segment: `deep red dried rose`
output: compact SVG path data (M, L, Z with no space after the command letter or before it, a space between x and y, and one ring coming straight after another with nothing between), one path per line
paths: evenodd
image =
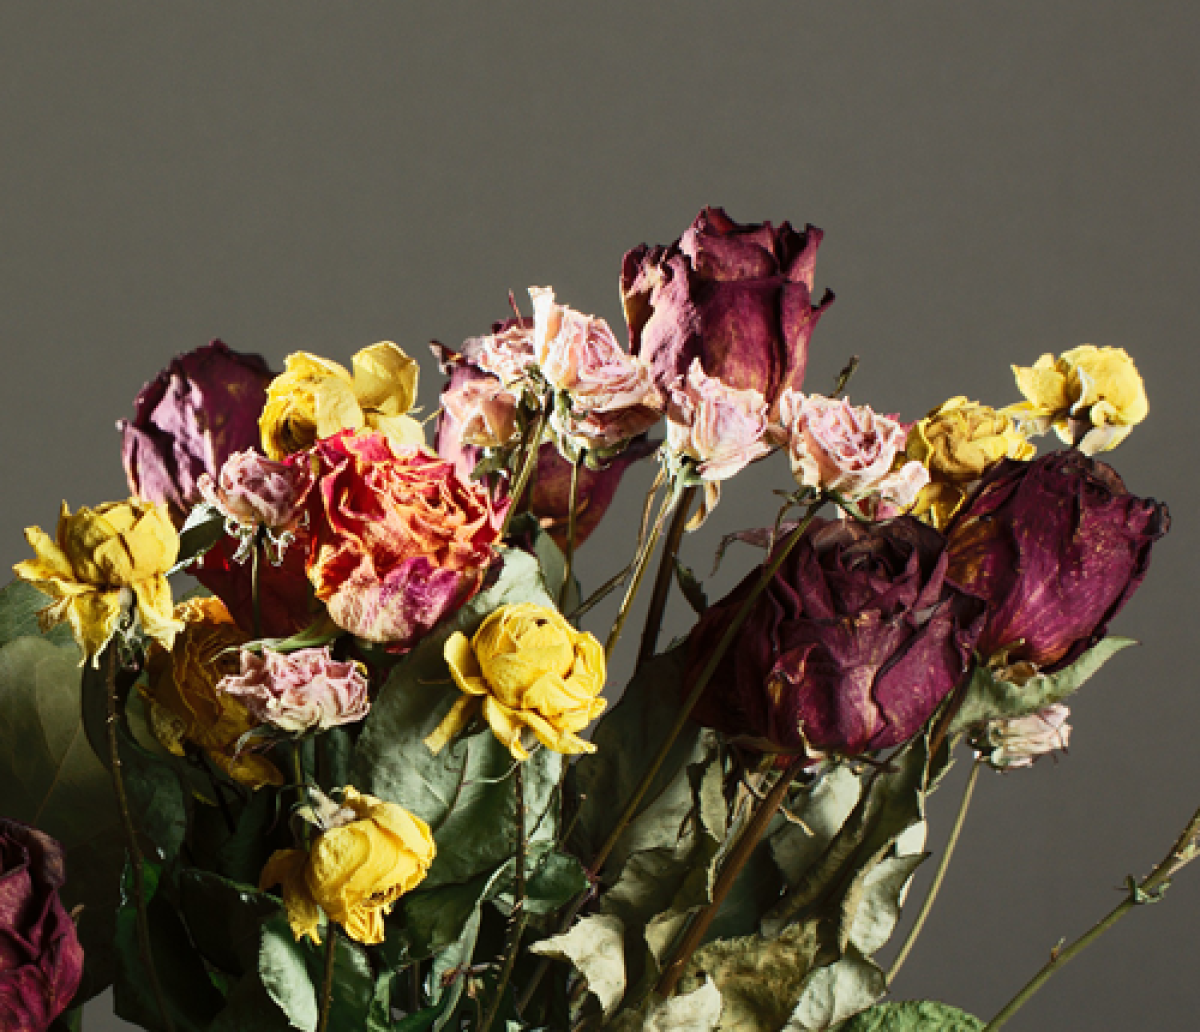
M63 848L49 836L26 825L0 817L0 1027L7 1032L43 1032L70 1003L80 983L83 967L83 955L74 924L59 899L58 892L66 880Z
M984 610L982 601L957 590L947 581L945 540L937 531L907 516L881 523L816 520L760 596L694 712L694 719L769 751L854 755L896 745L911 738L968 671ZM709 608L689 637L688 685L698 676L725 629L761 578L761 569L755 569L727 598Z
M132 494L146 501L167 503L176 522L181 524L190 509L202 499L197 485L203 473L215 477L230 454L257 446L259 439L258 420L266 400L266 387L274 377L263 357L235 352L217 339L205 346L178 356L137 395L133 421L119 420L117 425L123 436L123 461Z
M719 208L704 208L680 239L668 247L641 245L624 255L621 286L632 351L651 364L657 381L665 390L685 374L698 357L706 374L717 377L733 387L760 391L773 409L784 388L800 389L806 370L809 337L834 296L827 291L817 306L811 304L816 255L823 233L811 225L798 233L788 224L738 224Z
M1130 494L1113 468L1074 449L1051 453L1031 462L1005 460L992 470L947 529L951 558L949 576L966 589L986 599L990 610L978 647L985 659L1003 652L1006 664L1026 662L1051 672L1070 663L1104 636L1107 626L1136 590L1147 572L1152 545L1170 528L1166 505Z

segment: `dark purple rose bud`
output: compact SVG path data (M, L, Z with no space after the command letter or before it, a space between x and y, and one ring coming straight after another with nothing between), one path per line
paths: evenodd
M433 350L450 378L443 390L443 407L437 422L435 445L439 457L454 463L459 478L469 482L483 449L467 443L463 435L470 436L470 422L463 416L460 406L446 402L482 385L500 385L500 380L471 362L468 356L481 354L483 337L468 341L461 355L441 345L434 345ZM584 465L579 470L576 492L577 504L576 547L582 545L598 525L612 502L623 474L630 465L652 453L658 447L643 436L635 439L601 469L593 470ZM560 548L565 548L569 522L572 464L563 458L554 443L545 443L540 447L531 509ZM493 335L514 327L516 319L494 325Z
M65 880L64 851L54 839L26 825L0 817L0 1027L7 1032L42 1032L68 1007L80 983L83 967L83 954L73 922L57 895Z
M236 353L217 339L205 346L174 358L156 379L146 384L136 399L133 421L119 420L117 425L123 436L123 461L132 494L146 501L167 503L176 522L181 523L190 509L202 499L197 485L203 473L215 477L230 454L258 446L260 439L258 422L273 375L260 355Z
M659 386L668 389L699 358L705 373L733 387L760 391L774 410L779 395L785 388L800 389L805 373L809 339L822 312L833 302L833 294L827 291L818 306L811 304L816 255L823 233L811 225L797 233L786 221L777 228L768 223L740 225L718 208L704 208L678 242L666 247L641 245L624 255L621 286L632 352L650 363Z
M946 541L938 532L908 516L881 523L816 520L760 596L694 712L693 719L768 751L855 755L901 744L919 731L943 699L967 674L984 612L983 602L954 588L946 579ZM695 681L727 626L757 584L762 572L756 568L728 597L710 608L689 635L688 683Z
M1130 494L1113 468L1074 450L1056 451L1031 462L1005 460L993 469L947 529L951 558L949 575L957 584L987 600L989 612L977 649L985 659L999 655L1005 664L1026 663L1051 672L1066 666L1103 637L1109 623L1144 579L1153 543L1167 531L1170 517L1165 505Z

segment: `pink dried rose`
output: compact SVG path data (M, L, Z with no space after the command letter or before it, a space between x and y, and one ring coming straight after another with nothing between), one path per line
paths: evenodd
M836 492L852 502L874 495L895 509L910 506L929 479L928 470L918 461L909 461L895 468L897 456L904 453L908 428L894 418L876 413L868 406L852 406L847 398L835 399L785 389L780 398L780 421L782 433L786 440L794 476L801 485Z
M206 472L197 484L202 498L220 511L232 526L229 531L242 541L237 558L244 559L253 543L257 530L262 527L281 552L298 526L302 513L302 505L313 480L308 466L271 461L251 449L232 454L224 463L216 480Z
M1028 767L1042 756L1067 749L1071 729L1067 721L1070 712L1067 706L1056 703L1034 713L1018 718L992 720L975 736L972 743L979 756L995 769L1004 770Z
M238 697L255 720L294 734L325 730L364 719L370 708L367 679L358 663L333 661L327 647L302 649L287 654L266 650L260 655L247 650L241 651L241 674L223 677L217 690Z
M254 446L259 439L258 420L266 401L266 388L273 376L263 357L235 352L217 339L205 346L178 356L136 396L134 420L116 423L123 437L122 457L132 495L149 502L166 502L176 523L181 524L192 507L201 500L198 484L202 474L216 474L231 453Z
M765 438L767 427L767 405L762 393L752 388L742 389L731 387L718 378L706 375L699 359L694 359L686 377L671 388L667 418L669 451L696 461L698 474L706 481L715 482L730 478L751 462L767 454L771 449Z
M457 428L462 443L475 448L493 448L502 447L512 441L517 431L516 416L518 397L505 388L499 377L489 374L479 376L461 377L444 391L441 399L444 411Z
M654 384L649 366L624 351L605 321L555 303L552 288L530 288L534 309L533 347L537 367L549 385L569 399L569 405L555 409L555 427L560 435L574 439L576 446L597 449L608 449L647 431L662 416L662 398Z
M535 364L532 320L518 317L493 324L492 333L481 337L471 338L464 342L463 354L466 359L483 370L497 376L507 388L525 381L531 367Z

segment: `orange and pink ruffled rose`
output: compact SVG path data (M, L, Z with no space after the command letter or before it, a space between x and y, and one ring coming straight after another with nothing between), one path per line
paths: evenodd
M334 623L358 637L403 652L476 593L495 557L492 546L499 541L503 511L493 505L483 487L461 480L451 463L417 449L397 450L379 433L342 431L288 460L311 465L315 481L306 506L310 539L308 573L317 597L324 602Z

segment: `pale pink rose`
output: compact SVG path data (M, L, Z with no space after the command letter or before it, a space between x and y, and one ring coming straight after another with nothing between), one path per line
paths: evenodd
M486 336L468 339L464 344L464 353L472 363L498 377L504 386L510 387L525 379L531 366L535 364L532 323L529 319L515 318L493 325L493 333Z
M568 396L570 405L555 410L555 429L564 436L575 438L585 447L608 448L646 432L662 416L662 397L654 384L648 364L626 353L605 321L555 303L552 288L530 288L534 308L533 343L535 359L544 378L552 387Z
M1071 729L1067 722L1070 710L1063 704L1053 704L1041 710L1023 717L990 721L974 741L975 750L993 767L1002 770L1030 767L1037 758L1067 748Z
M876 413L868 406L852 406L847 399L833 399L817 395L808 395L788 389L780 395L780 429L787 443L794 476L801 485L836 492L852 502L873 495L899 509L909 506L928 481L928 470L917 461L906 462L898 469L893 469L897 455L903 453L907 437L907 428L895 418Z
M768 424L767 405L763 395L757 390L732 388L719 379L705 375L699 359L694 359L685 378L671 388L671 398L667 416L667 442L670 452L693 459L697 464L697 473L708 482L721 481L733 476L751 462L767 454L771 448L765 439Z
M370 708L367 680L357 663L332 661L328 647L303 649L286 654L264 650L261 655L244 649L241 654L241 675L228 675L219 682L218 690L239 698L255 720L294 734L326 729L363 720Z
M295 530L302 504L311 484L311 475L306 466L286 464L270 460L252 450L234 452L222 466L215 482L208 473L201 476L198 485L202 497L235 523L255 529L260 526L279 531Z
M461 441L473 447L496 448L509 443L517 432L516 411L518 398L504 387L503 383L494 375L465 381L446 390L442 397L442 405L451 419L460 427Z

